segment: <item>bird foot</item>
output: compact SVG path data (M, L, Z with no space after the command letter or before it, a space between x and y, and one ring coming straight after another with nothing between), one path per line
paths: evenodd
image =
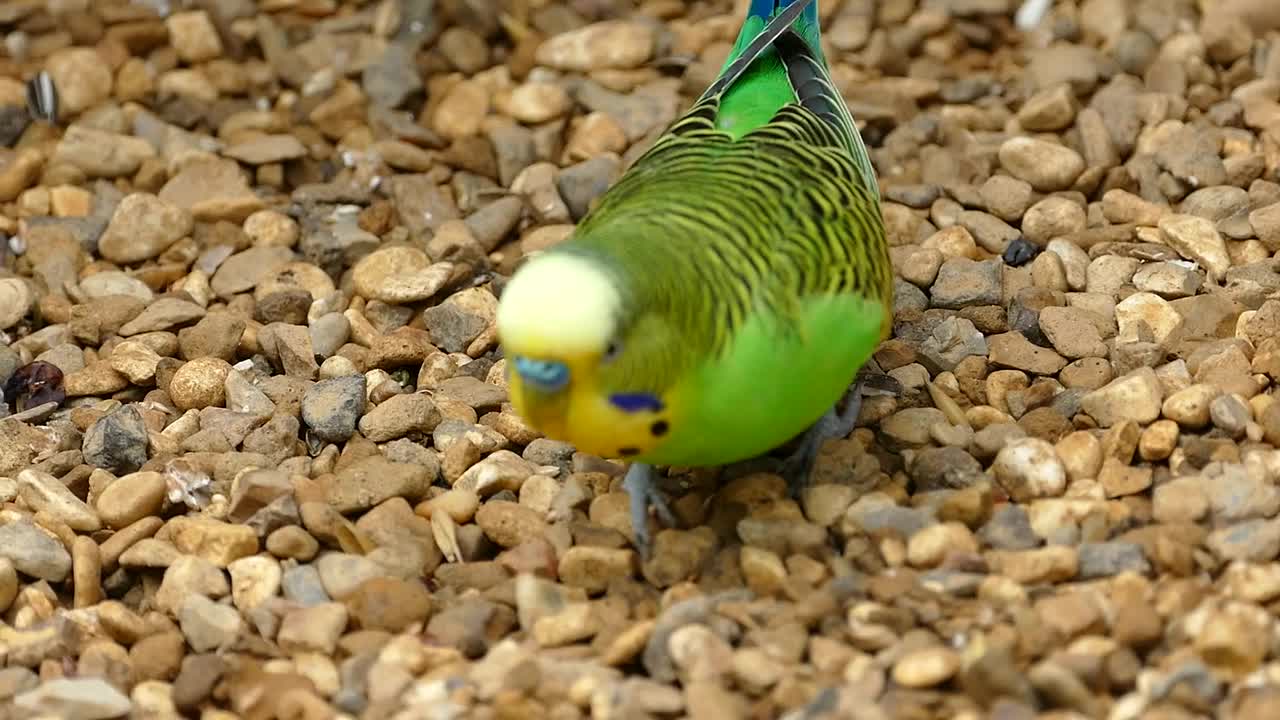
M861 381L856 381L846 394L847 402L843 410L837 411L837 406L833 406L825 415L804 433L796 450L781 462L780 474L786 479L790 495L796 499L808 485L819 451L827 440L847 437L854 430L861 407L863 394Z
M651 465L640 463L633 463L627 471L623 485L629 496L630 506L630 517L634 533L635 544L643 560L647 561L651 557L652 547L652 538L649 528L649 509L653 508L661 525L672 528L676 523L676 519L656 482L656 473Z

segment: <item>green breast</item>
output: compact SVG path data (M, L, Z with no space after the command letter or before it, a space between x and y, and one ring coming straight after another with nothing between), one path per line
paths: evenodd
M723 358L700 368L674 390L685 409L680 418L673 418L671 437L651 454L637 460L658 465L709 466L726 464L755 457L774 449L808 428L841 398L879 342L886 310L880 302L853 295L814 296L804 302L799 332L783 333L776 318L768 314L754 314L735 334Z

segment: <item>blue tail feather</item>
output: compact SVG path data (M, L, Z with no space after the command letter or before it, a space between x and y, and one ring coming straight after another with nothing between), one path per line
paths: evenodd
M759 17L765 20L772 18L775 14L794 2L796 0L751 0L748 12L748 17ZM818 1L814 0L805 10L802 17L814 27L818 26L819 21L818 12Z

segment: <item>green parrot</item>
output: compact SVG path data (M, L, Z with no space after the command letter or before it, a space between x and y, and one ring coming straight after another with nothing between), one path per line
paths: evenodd
M893 279L873 167L847 107L831 81L822 48L815 0L753 0L735 45L717 80L605 194L566 241L530 258L517 269L501 294L496 322L513 406L537 431L589 453L632 461L625 478L636 546L646 558L650 552L649 509L668 527L675 521L655 482L655 465L717 466L760 457L800 436L802 440L782 468L793 494L804 486L821 443L851 433L861 406L856 374L891 328Z

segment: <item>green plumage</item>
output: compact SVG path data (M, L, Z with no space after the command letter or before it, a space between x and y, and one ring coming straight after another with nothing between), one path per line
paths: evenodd
M819 46L816 13L806 13L765 50L751 46L768 18L750 16L724 69L726 73L742 57L755 60L721 92L715 84L605 195L568 242L548 251L589 257L613 277L623 299L619 356L599 367L599 386L607 392L649 392L673 406L669 437L652 452L633 458L651 464L712 465L748 458L782 444L814 422L839 399L883 335L891 302L892 279L873 168L845 105L831 83Z

